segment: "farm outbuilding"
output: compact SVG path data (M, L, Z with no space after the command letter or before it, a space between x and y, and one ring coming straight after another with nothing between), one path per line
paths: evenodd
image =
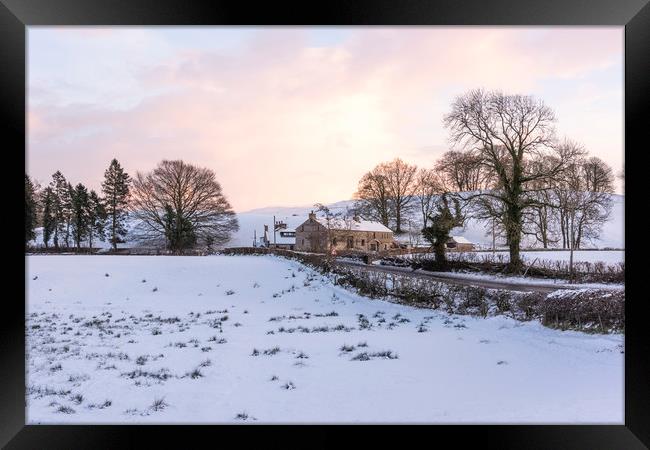
M460 236L451 236L447 242L446 246L447 250L456 251L472 251L475 249L475 245L470 241L464 237Z

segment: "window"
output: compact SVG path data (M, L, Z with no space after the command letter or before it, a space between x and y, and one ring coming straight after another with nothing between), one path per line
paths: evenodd
M365 246L365 241L363 238L361 241L361 245L364 246Z

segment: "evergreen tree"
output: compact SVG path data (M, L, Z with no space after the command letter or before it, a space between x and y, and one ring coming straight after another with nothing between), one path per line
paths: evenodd
M42 218L43 236L43 242L46 248L48 248L50 239L56 228L54 206L54 194L52 188L48 186L43 191L41 197L41 202L43 206Z
M60 171L56 171L52 176L52 181L50 184L53 194L53 201L54 233L53 240L55 248L58 249L62 239L66 241L67 246L69 242L66 233L68 230L70 211L71 208L69 184L63 175Z
M71 196L71 215L70 221L71 235L78 251L81 247L81 241L88 237L90 225L89 209L89 196L87 188L83 184L79 183L76 187L72 189Z
M114 250L116 250L118 242L123 242L123 239L126 235L125 220L127 216L127 211L131 179L127 173L125 173L117 160L113 159L109 167L105 172L105 179L102 185L102 189L108 221L108 236Z
M178 215L170 205L166 204L163 219L165 230L165 236L168 248L176 253L182 253L184 249L191 248L196 244L197 238L193 225L188 219Z
M37 222L37 205L34 185L28 176L25 174L25 246L31 240L35 238L34 230Z
M439 198L436 207L436 213L429 217L430 226L426 227L422 230L423 237L432 244L436 262L443 264L446 263L445 249L451 230L456 227L462 226L464 220L461 214L459 201L456 197L453 200L455 210L453 214L449 206L448 194L442 193Z
M73 205L72 200L74 195L75 189L69 181L67 184L67 189L62 199L62 204L63 216L65 227L64 238L66 245L66 247L70 248L70 239L73 237L71 228L73 219Z
M92 249L93 239L97 238L104 242L105 238L106 210L98 194L93 190L91 190L89 196L88 209L89 225L88 232L89 248Z

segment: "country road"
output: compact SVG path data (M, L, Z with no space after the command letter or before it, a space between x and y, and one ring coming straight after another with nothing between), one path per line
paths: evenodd
M336 264L348 267L353 267L358 269L375 271L389 273L393 273L416 278L426 278L441 282L460 285L482 287L488 289L499 289L524 292L534 292L549 293L561 289L579 289L588 286L584 285L573 285L561 283L553 284L538 281L524 282L526 281L512 280L502 281L484 278L478 278L470 274L431 272L425 271L421 269L415 270L408 268L392 266L371 265L355 262L338 260ZM613 286L611 288L619 289L625 287Z

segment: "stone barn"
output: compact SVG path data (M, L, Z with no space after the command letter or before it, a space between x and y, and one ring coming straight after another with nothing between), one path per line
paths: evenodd
M311 211L309 218L296 228L295 249L299 251L318 252L324 253L335 249L339 251L356 251L377 252L386 251L393 247L393 231L378 222L362 220L357 217L351 217L328 219L326 217L318 216Z

